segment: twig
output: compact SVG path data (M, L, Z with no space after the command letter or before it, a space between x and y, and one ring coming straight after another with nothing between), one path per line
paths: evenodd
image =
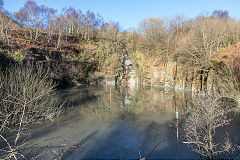
M12 156L13 156L15 160L17 160L17 158L14 152L14 148L13 150L11 146L6 139L1 135L0 136L4 141L5 141L9 148L11 155Z
M22 128L23 119L25 114L26 104L25 90L25 86L23 89L23 94L24 98L23 102L24 102L22 115L21 116L19 127L17 135L15 141L15 145L16 145L21 133L20 131L22 130L21 126Z
M146 157L145 159L147 159L158 146L165 140L167 140L167 138L165 138L159 142L149 153Z

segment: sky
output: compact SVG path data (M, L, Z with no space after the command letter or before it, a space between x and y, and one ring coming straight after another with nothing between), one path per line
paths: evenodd
M184 16L187 18L194 18L202 13L211 13L215 10L225 10L229 11L229 15L234 18L239 19L240 15L240 0L34 0L40 5L44 5L56 9L60 12L62 8L72 6L73 8L82 10L84 13L89 10L95 13L99 13L103 17L106 22L110 21L119 22L120 26L124 29L137 28L141 20L148 17L173 17L177 15ZM11 12L15 12L19 10L24 4L27 0L4 0L4 8Z

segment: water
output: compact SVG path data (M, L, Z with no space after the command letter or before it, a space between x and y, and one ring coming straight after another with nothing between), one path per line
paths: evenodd
M107 87L108 88L93 87L91 88L74 88L61 91L60 92L64 99L68 101L68 105L72 107L54 123L46 124L33 128L31 139L25 143L25 147L31 147L26 151L28 159L40 154L39 159L51 159L56 158L63 153L61 158L69 160L74 159L139 159L140 155L149 159L195 159L199 158L196 154L187 148L186 144L183 144L184 139L183 124L179 123L177 132L176 110L179 112L179 119L183 118L187 108L192 106L191 94L156 88L146 88L138 89ZM233 123L233 127L237 136L240 130L239 121ZM224 127L227 131L229 128Z

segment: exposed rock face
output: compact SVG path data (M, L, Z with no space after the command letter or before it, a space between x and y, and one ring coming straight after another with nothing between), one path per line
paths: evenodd
M120 69L122 73L119 82L130 87L134 87L143 85L147 84L173 88L178 89L185 89L193 91L202 90L210 91L214 90L214 79L211 72L207 73L202 73L195 69L186 71L182 69L180 65L178 67L177 63L169 61L168 63L155 62L150 60L145 60L144 69L142 69L142 64L138 64L138 66L136 66L131 58L127 56L123 56L121 59L121 63L122 65ZM62 88L84 84L88 83L105 85L108 84L114 85L116 82L116 77L112 76L108 76L103 74L97 70L97 62L94 63L74 61L69 61L65 58L70 55L65 51L59 51L43 49L33 48L29 48L22 52L28 60L36 61L37 62L42 63L50 69L51 78L52 78L59 84L58 86ZM204 83L204 78L206 80Z
M29 59L37 61L42 61L57 60L61 60L65 59L63 58L67 53L59 51L55 51L43 49L30 48L25 51L24 52L25 55L27 59Z
M7 69L9 65L14 63L14 60L8 57L3 53L0 52L0 71L1 71L5 72Z
M55 82L57 82L59 88L65 88L73 86L78 86L80 85L89 83L91 81L90 76L95 71L96 67L96 65L94 64L85 63L68 61L51 61L47 62L43 62L44 64L49 70L51 78L53 78Z
M144 65L144 69L143 71L140 63L138 67L139 68L129 67L127 72L126 70L127 75L125 76L125 80L128 84L128 86L133 87L144 85L160 86L165 87L178 89L192 91L203 91L212 92L212 90L215 90L214 85L213 71L206 72L202 72L196 69L190 69L186 71L182 67L175 62L170 61L166 63L152 62L150 60L146 60ZM128 62L129 65L132 62Z
M50 73L50 77L58 84L58 87L62 88L66 88L72 86L78 86L78 85L90 83L91 81L90 77L96 69L98 64L85 62L72 61L68 61L66 58L67 53L66 52L47 50L48 49L30 48L22 52L27 60L34 61L38 63L43 64Z

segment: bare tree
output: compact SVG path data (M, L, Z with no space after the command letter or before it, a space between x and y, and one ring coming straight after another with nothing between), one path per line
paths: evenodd
M36 41L39 37L42 32L47 29L48 24L48 20L49 22L54 16L56 11L54 9L46 7L47 6L39 6L35 9L37 9L36 13L38 14L36 18L35 25L35 35L34 40Z
M15 14L16 19L20 22L19 23L28 28L30 36L29 38L30 40L34 40L36 41L39 36L39 30L42 29L42 30L47 28L48 21L49 21L51 17L50 15L55 13L55 11L51 8L49 8L45 6L39 6L35 1L29 0L28 0L21 9L17 12ZM35 37L34 35L35 32Z
M58 49L61 45L62 43L62 39L64 32L65 27L65 23L62 18L57 18L56 21L56 26L57 36L58 36L56 48Z
M19 11L15 13L15 17L17 18L20 23L21 24L28 28L29 30L30 37L29 38L31 41L33 38L33 30L35 26L37 19L37 15L38 15L37 11L39 7L35 1L29 0L24 4L24 7L19 10Z
M228 11L224 10L226 11L220 10L216 10L212 13L212 17L213 16L220 19L221 18L229 18L229 14Z
M47 31L47 38L46 36L47 40L47 43L49 43L52 38L53 34L54 34L55 28L56 26L54 22L55 22L56 16L56 10L49 8L47 13L46 22L46 26L45 30Z
M3 41L4 42L9 45L10 44L10 40L9 39L12 33L10 30L10 25L11 27L12 22L11 18L8 17L8 12L3 10L0 13L1 17L0 18L0 23L1 27L0 30L0 34L1 38Z
M222 142L216 142L214 138L216 134L216 129L229 124L231 120L227 115L232 111L228 108L222 108L219 98L214 98L204 97L202 98L197 98L196 103L197 103L195 107L189 111L189 115L186 120L185 129L184 127L185 133L186 143L191 149L197 153L202 157L209 159L226 158L233 158L233 151L236 151L237 148L234 148L230 142L230 141L226 136L225 142L221 143Z

